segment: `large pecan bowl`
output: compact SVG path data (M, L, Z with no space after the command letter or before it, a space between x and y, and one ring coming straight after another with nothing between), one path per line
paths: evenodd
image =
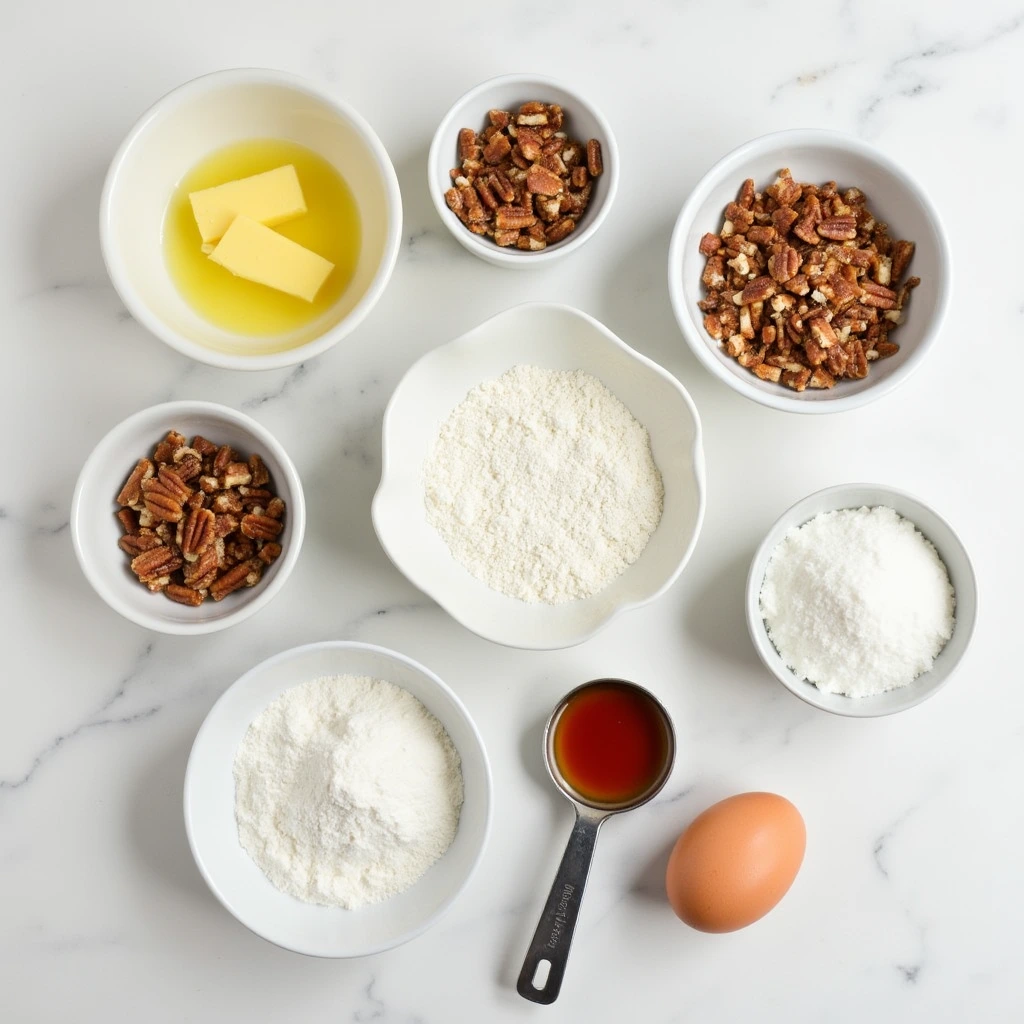
M226 406L208 402L176 401L138 411L111 429L92 451L81 471L72 502L70 523L73 546L84 575L102 599L117 612L141 626L168 634L201 634L221 630L246 619L270 602L283 586L297 560L305 529L305 506L301 482L292 461L273 435L253 419ZM136 463L154 453L154 447L173 429L191 439L198 435L247 457L258 454L269 476L268 486L283 504L282 527L274 536L274 557L261 564L257 557L250 558L252 572L238 588L224 585L196 606L168 599L166 593L152 592L131 569L135 561L120 544L124 529L115 514L120 507L116 501ZM253 543L238 533L240 542ZM198 490L190 480L190 491Z
M702 177L682 207L672 236L668 264L669 292L677 322L689 346L706 369L740 394L773 408L802 413L828 413L861 406L896 388L918 367L937 338L948 307L951 288L951 261L949 247L938 213L919 184L885 154L858 139L827 130L795 130L771 134L750 141L722 158ZM723 220L727 206L734 203L745 180L752 178L756 192L763 195L786 167L797 181L819 185L834 181L844 196L860 194L876 220L887 224L889 237L915 242L906 275L921 279L899 316L899 325L889 340L899 344L895 354L873 360L863 373L842 377L824 374L824 381L796 391L803 381L799 374L787 374L788 364L759 375L745 355L757 361L761 351L736 354L729 345L740 338L713 337L706 325L706 310L697 304L709 297L706 273L709 261L701 238L728 230ZM821 249L835 244L829 238L850 237L833 233L821 239ZM779 275L769 266L765 280L772 286ZM873 274L859 283L890 295L873 283ZM804 301L829 304L816 291ZM775 301L792 299L783 284ZM764 348L759 334L751 345ZM756 277L756 266L747 276ZM885 351L897 348L887 343Z

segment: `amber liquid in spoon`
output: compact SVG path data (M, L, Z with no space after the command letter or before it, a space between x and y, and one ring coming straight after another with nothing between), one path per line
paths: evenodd
M637 688L610 681L586 687L570 699L555 725L553 751L556 764L566 782L584 799L602 804L629 803L644 794L663 774L669 742L662 713L649 697Z

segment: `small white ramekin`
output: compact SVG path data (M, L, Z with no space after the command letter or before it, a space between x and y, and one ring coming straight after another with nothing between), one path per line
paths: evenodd
M274 599L295 566L303 540L306 516L303 490L296 468L280 443L268 430L246 415L219 404L196 401L176 401L138 411L111 429L93 450L81 470L72 501L70 525L74 549L84 575L102 599L119 614L145 628L168 634L195 635L219 631L248 618ZM274 491L286 504L284 530L278 539L283 551L254 588L242 588L219 602L208 599L196 608L177 604L162 594L150 593L131 572L128 557L117 545L123 532L117 519L115 498L138 459L150 456L156 444L173 428L190 439L198 433L214 443L230 445L246 456L259 453L270 472Z
M875 484L846 484L823 489L797 502L776 521L755 554L748 575L745 600L748 629L757 652L764 664L780 682L796 696L815 707L842 716L863 718L878 717L906 710L928 699L946 684L963 657L972 639L977 615L977 583L971 560L961 540L950 524L921 500L897 489ZM872 696L855 698L823 691L809 681L800 678L789 668L772 643L760 610L760 593L767 567L774 551L790 529L802 525L824 511L865 507L890 507L914 524L935 547L946 567L955 593L955 623L953 635L939 654L931 669L904 687Z
M705 368L732 389L761 404L786 412L831 413L864 405L895 389L922 363L938 336L950 302L952 267L949 244L937 211L920 185L887 155L861 140L834 131L810 129L777 132L751 140L725 156L702 177L682 207L671 239L668 262L669 294L677 322L688 345ZM840 380L833 389L796 392L776 383L764 382L723 352L721 345L707 334L697 302L705 295L701 277L707 259L697 251L702 234L721 230L725 205L734 200L743 180L752 177L758 190L766 188L786 166L798 181L837 181L841 188L856 186L867 194L869 210L889 225L891 237L913 240L917 245L909 272L922 278L906 306L905 321L890 337L901 346L898 354L871 363L869 375L861 380Z
M367 122L350 107L302 78L274 70L238 69L212 73L182 85L161 99L138 120L114 157L102 193L100 216L101 249L111 281L131 315L155 336L183 354L204 363L230 369L267 370L299 363L326 351L362 323L385 290L395 264L402 236L402 203L396 174L384 147ZM206 155L230 143L261 137L290 139L318 153L338 170L353 193L361 220L361 247L353 279L337 301L313 323L283 336L255 337L233 334L210 323L193 310L177 290L165 264L162 233L166 209L179 180Z
M491 79L475 87L458 99L445 115L434 135L427 162L427 187L441 220L459 243L476 256L495 265L519 269L535 269L575 251L592 238L607 216L618 188L619 176L619 153L611 127L601 112L579 93L568 86L546 77L524 74L511 74ZM522 103L534 100L562 105L565 116L564 131L572 138L585 144L590 138L597 138L602 146L603 172L595 179L591 200L576 229L565 239L536 252L500 247L489 238L471 233L447 206L443 195L453 185L449 170L458 165L458 133L463 128L484 129L490 109L516 110Z

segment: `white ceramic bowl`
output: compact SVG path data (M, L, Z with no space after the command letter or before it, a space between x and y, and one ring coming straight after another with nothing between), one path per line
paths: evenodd
M305 530L305 503L299 475L284 449L269 431L251 418L228 407L209 402L177 401L151 407L133 414L109 431L93 450L81 470L72 501L70 527L75 554L88 581L110 607L138 625L160 632L174 634L201 634L221 630L246 619L268 604L283 586L298 558ZM161 594L150 593L131 572L128 557L117 545L123 532L117 519L115 498L139 458L151 456L154 446L173 428L189 438L199 433L212 442L231 445L244 455L259 453L270 471L275 493L286 502L285 528L278 539L283 551L254 588L243 588L217 602L209 599L196 608L177 604Z
M491 781L488 761L480 734L458 697L434 673L407 657L383 648L355 642L329 641L286 650L249 670L220 697L201 726L190 754L184 786L184 812L187 835L197 866L215 896L247 928L279 946L308 955L341 958L365 956L405 943L439 921L472 877L486 844L491 818ZM352 911L304 903L276 889L239 844L234 809L233 759L251 721L285 690L321 675L364 675L392 682L414 695L444 726L461 757L465 796L457 836L449 849L413 887L386 901Z
M949 524L921 500L897 489L875 484L845 484L821 490L797 502L777 520L755 554L748 576L746 594L746 613L748 628L756 650L766 666L786 688L812 706L837 714L852 717L877 717L905 710L924 701L945 685L967 650L973 634L977 612L977 585L972 563L959 537ZM953 634L929 670L907 686L874 696L855 698L825 692L795 674L785 663L773 645L760 611L759 596L766 569L774 550L791 528L802 525L822 512L863 507L886 506L912 522L935 547L946 566L955 592L955 624Z
M101 248L112 283L133 317L164 342L195 360L226 368L261 370L291 365L321 354L353 330L366 316L383 293L395 264L402 233L402 206L397 178L385 149L368 124L350 107L303 79L277 71L239 68L206 75L175 89L150 108L133 127L112 161L103 190L100 214ZM165 264L162 237L166 209L179 180L206 155L233 142L262 137L289 139L317 152L340 172L354 195L361 221L361 248L354 277L337 301L313 323L285 335L256 338L233 334L204 320L179 294Z
M535 269L577 250L595 234L607 215L618 188L619 160L617 145L610 126L600 111L580 94L564 84L542 76L515 74L495 78L478 85L456 101L443 118L433 138L427 164L427 187L441 220L460 244L475 255L495 265L521 269ZM449 171L458 164L458 132L467 126L479 132L486 126L488 111L492 109L516 110L523 103L532 100L562 105L565 115L564 129L569 137L585 144L591 138L599 139L602 149L604 172L595 179L591 200L576 229L562 242L552 244L538 252L499 247L489 237L472 234L446 205L444 194L453 185Z
M700 180L680 211L669 247L668 276L670 298L682 334L698 359L711 373L739 393L769 407L793 412L830 413L863 405L898 387L922 362L938 335L950 301L952 268L949 247L938 213L920 185L903 169L877 149L856 138L825 130L790 130L767 135L744 144L721 159ZM908 302L904 322L891 336L901 347L897 355L873 362L865 380L840 380L833 389L794 392L784 386L762 381L725 354L703 328L703 316L696 303L705 295L701 279L706 261L697 249L702 234L721 230L724 206L734 199L744 179L752 177L759 191L770 185L782 167L789 167L797 180L820 183L834 178L842 188L857 186L866 193L871 211L890 226L891 237L913 240L917 247L909 271L922 279Z
M705 504L704 463L699 415L687 392L671 374L627 345L596 320L568 306L536 303L511 308L421 358L399 383L387 407L383 424L383 464L381 481L372 504L373 524L384 550L406 577L469 629L488 640L518 648L542 650L565 648L585 641L621 612L651 602L671 587L691 555L701 527ZM477 384L498 377L519 363L561 370L581 369L602 381L649 431L654 458L662 474L665 490L663 518L640 558L604 590L585 600L556 605L521 602L491 589L456 562L442 538L427 521L421 467L444 420Z

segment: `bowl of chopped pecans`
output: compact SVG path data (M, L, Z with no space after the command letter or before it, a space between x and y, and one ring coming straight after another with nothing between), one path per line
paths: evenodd
M434 136L427 161L428 189L440 218L459 243L479 258L504 267L535 268L578 249L595 234L609 212L619 181L618 151L610 126L598 109L569 87L548 78L530 75L506 75L484 82L462 96L445 115Z
M87 580L110 607L138 625L169 634L198 634L217 631L244 620L268 603L280 590L297 561L305 526L304 496L297 471L280 443L255 420L226 406L205 402L179 400L139 411L115 426L97 445L82 468L71 505L71 534L76 555Z
M948 242L937 211L920 186L885 154L858 139L823 129L778 132L750 141L722 158L698 183L681 210L671 240L668 265L669 291L675 315L686 341L705 368L736 391L764 405L791 412L824 413L861 406L896 388L919 366L936 339L948 307L951 288L951 261Z

